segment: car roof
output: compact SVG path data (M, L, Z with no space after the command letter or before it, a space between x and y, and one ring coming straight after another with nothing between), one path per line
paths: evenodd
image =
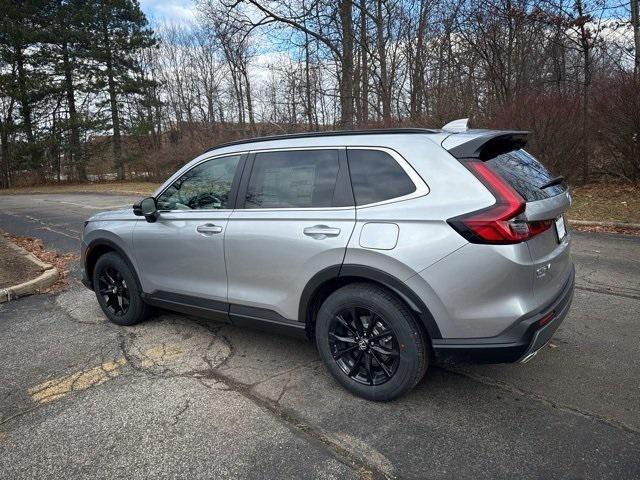
M271 141L299 139L325 137L372 135L405 134L432 134L441 133L442 130L429 129L423 128L390 128L386 129L345 130L337 131L331 131L311 132L266 136L228 142L209 148L205 153L225 147Z

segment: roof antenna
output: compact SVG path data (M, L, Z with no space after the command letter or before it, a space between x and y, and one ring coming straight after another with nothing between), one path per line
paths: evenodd
M458 119L448 123L442 127L442 130L447 132L454 133L464 132L468 130L468 124L469 118L464 118L462 119Z

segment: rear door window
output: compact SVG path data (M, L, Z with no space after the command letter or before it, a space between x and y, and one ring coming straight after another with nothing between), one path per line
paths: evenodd
M497 156L487 161L486 164L503 178L527 201L531 201L542 200L557 195L566 191L567 187L564 182L545 188L540 188L556 177L552 173L533 156L524 150L520 149Z
M323 208L332 207L334 203L334 195L339 168L339 158L337 150L308 150L265 152L256 154L247 189L245 208L249 209L278 208Z
M404 196L412 193L416 190L416 186L404 170L393 157L384 151L360 149L348 149L348 162L356 205L366 205Z

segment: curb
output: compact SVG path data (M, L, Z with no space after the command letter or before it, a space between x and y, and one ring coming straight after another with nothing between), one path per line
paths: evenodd
M596 226L601 227L620 228L624 228L634 230L640 230L640 224L633 223L615 222L588 221L578 220L573 220L569 218L568 220L570 224L578 226Z
M55 283L58 277L58 270L51 265L43 262L32 254L12 242L6 238L8 247L25 257L44 271L42 274L35 278L19 284L9 287L0 290L0 303L11 301L20 297L36 293L49 287Z

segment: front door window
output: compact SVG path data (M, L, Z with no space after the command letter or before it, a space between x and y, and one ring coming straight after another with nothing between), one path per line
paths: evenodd
M179 178L157 198L158 210L205 210L224 209L228 208L230 191L235 172L240 159L240 155L234 155L206 161L194 167Z

